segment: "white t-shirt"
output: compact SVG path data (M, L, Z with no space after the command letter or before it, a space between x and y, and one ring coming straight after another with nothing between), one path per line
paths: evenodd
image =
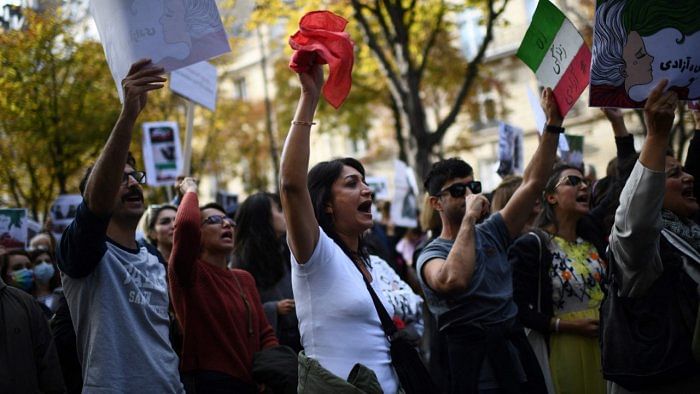
M346 380L354 364L360 363L374 371L385 393L396 393L398 389L398 379L391 364L389 344L384 334L378 314L360 272L354 264L344 253L340 247L319 228L319 240L310 259L304 264L300 266L292 253L292 283L302 343L307 356L319 361L322 366L337 376ZM394 308L385 300L376 276L373 275L372 287L382 301L390 316L394 315Z

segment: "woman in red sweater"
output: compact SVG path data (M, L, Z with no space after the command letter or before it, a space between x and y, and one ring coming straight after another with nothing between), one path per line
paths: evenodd
M226 216L222 208L214 204L209 204L200 209L198 205L197 186L193 178L186 178L180 186L184 196L176 216L173 245L168 268L170 292L177 318L183 330L183 345L180 370L187 392L198 392L256 393L257 389L251 375L253 356L255 352L278 345L274 332L265 317L253 277L246 271L228 268L227 259L234 247L233 233L235 222Z

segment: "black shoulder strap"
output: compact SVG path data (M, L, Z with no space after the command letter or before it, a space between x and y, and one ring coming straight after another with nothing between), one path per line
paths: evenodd
M379 316L382 326L384 332L387 338L391 341L395 333L398 331L395 324L377 295L369 282L362 271L357 264L353 262L356 267L360 273L364 281L372 299L375 307Z
M541 313L541 302L542 282L541 278L542 270L542 242L538 234L534 231L530 231L529 234L535 237L538 243L538 282L537 311L539 313Z

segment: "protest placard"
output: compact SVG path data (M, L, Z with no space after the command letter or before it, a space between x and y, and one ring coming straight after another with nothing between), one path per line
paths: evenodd
M1 246L7 249L25 249L28 241L27 211L25 208L5 208L0 210L0 246Z
M388 179L385 177L371 177L369 176L365 178L365 181L372 190L375 201L383 200L387 201L391 199L389 194Z
M498 175L502 177L515 174L521 175L524 169L523 148L523 130L517 127L507 124L504 122L499 122L499 167L497 171Z
M216 67L206 62L200 62L172 72L169 86L172 91L192 101L213 111L215 110L217 91L217 74Z
M150 58L154 64L160 65L169 72L230 52L227 36L223 26L215 0L148 0L132 1L110 0L90 0L90 11L95 21L107 60L121 100L123 96L121 81L127 74L131 64L142 58Z
M590 69L591 53L580 34L574 26L557 7L547 0L540 0L533 16L532 21L516 54L536 75L538 81L541 86L552 89L560 114L565 116L588 85Z
M42 230L42 226L39 222L29 219L27 221L27 243L28 243Z
M682 100L700 99L700 11L700 0L676 0L672 2L656 0L598 0L595 15L591 77L589 100L591 106L603 107L642 108L651 90L663 79L669 80L668 88L676 92Z
M583 158L584 136L576 135L566 135L568 143L569 149L567 152L562 153L562 160L568 164L583 169Z
M216 203L223 207L225 209L225 213L229 214L235 212L238 207L238 195L234 193L230 193L226 191L216 191Z
M417 227L417 199L418 189L413 171L403 161L395 160L394 198L391 205L390 216L394 225L410 228Z
M82 196L79 194L64 194L57 197L50 209L51 231L56 238L60 240L62 233L74 219L76 215L78 206L82 201Z
M147 183L152 186L170 186L174 184L178 175L182 173L182 158L179 140L179 133L177 123L173 122L143 122L143 152L144 164L147 175Z

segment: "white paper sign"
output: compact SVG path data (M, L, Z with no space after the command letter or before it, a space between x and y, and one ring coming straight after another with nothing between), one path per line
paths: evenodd
M147 175L147 183L152 186L169 186L175 183L178 175L182 173L182 157L179 139L179 132L177 123L173 122L143 122L143 155L145 168Z
M390 197L388 187L388 179L384 177L366 177L365 181L373 191L375 201L384 200L390 200Z
M215 0L90 0L90 11L95 21L107 60L121 100L124 98L120 83L127 74L131 64L142 58L149 58L156 64L163 66L167 73L214 57L231 51Z
M59 240L60 240L62 234L66 227L72 222L76 215L78 206L83 200L81 195L77 194L65 194L57 197L50 210L51 226L51 230L54 236Z
M546 115L540 104L539 100L529 86L526 86L526 89L529 102L534 115L536 124L536 129L541 136L543 132L546 125ZM559 152L566 152L569 150L568 143L566 139L565 135L561 134L559 138Z
M170 89L174 92L192 101L213 111L215 110L217 91L217 72L216 67L207 62L200 62L172 72L170 79Z
M0 245L7 249L25 249L28 241L27 213L27 209L23 208L16 209L10 208L0 209Z
M41 223L35 221L28 218L27 223L27 243L28 243L41 231L42 227Z
M412 171L403 161L395 160L395 179L394 183L395 189L394 198L392 202L390 214L392 222L397 226L412 228L417 227L418 223L417 212L417 197L418 191L415 177Z

